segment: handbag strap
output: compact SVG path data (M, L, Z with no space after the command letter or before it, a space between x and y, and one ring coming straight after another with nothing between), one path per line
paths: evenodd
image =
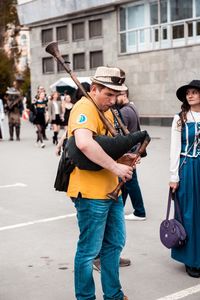
M166 218L168 221L170 212L171 204L171 200L175 200L174 201L175 212L177 213L178 220L182 223L183 222L182 219L181 213L178 201L176 195L176 193L172 193L172 189L170 187L169 191L168 200L167 211Z

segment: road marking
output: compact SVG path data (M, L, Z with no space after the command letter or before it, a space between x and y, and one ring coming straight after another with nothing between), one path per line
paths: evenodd
M194 286L178 292L161 298L157 299L158 300L175 300L184 298L188 296L189 295L190 295L200 292L200 284L195 286Z
M0 188L4 188L17 187L27 187L27 185L23 183L16 183L14 184L4 185L0 186Z
M49 218L37 220L23 223L1 227L0 226L0 231L2 231L24 227L36 224L42 223L55 221L63 219L70 217L72 217L76 216L76 213L71 213L73 214L69 214L61 216L60 216Z

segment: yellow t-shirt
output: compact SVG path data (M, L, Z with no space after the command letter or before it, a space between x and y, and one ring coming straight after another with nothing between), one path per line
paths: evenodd
M70 176L69 187L68 185L67 195L71 197L77 197L79 192L80 192L83 198L102 199L108 199L107 194L115 188L118 183L118 177L109 171L105 169L98 171L79 170L76 166ZM75 129L82 128L88 129L92 131L98 135L105 135L107 131L99 116L98 112L94 104L84 96L75 105L71 111L68 126L68 136L70 137L73 133ZM113 124L113 117L110 110L105 113L106 118Z

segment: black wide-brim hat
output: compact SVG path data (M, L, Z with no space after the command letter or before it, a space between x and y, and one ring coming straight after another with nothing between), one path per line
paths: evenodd
M183 102L184 101L186 100L186 93L189 88L194 88L200 90L200 80L194 80L192 81L188 84L180 87L176 92L176 95L179 100Z

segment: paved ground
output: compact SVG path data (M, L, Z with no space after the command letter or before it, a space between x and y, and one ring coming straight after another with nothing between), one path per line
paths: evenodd
M54 153L54 147L51 142L52 132L48 131L49 140L45 149L35 148L34 143L35 133L31 124L27 122L22 122L21 142L8 142L7 126L5 122L6 132L6 140L0 143L0 238L1 242L0 251L0 300L69 300L74 299L73 284L73 261L78 233L74 208L71 202L63 193L55 192L53 186L58 160ZM131 258L132 266L125 268L121 268L121 281L125 292L131 300L163 300L188 299L195 300L200 299L200 291L199 280L188 277L184 271L184 267L171 259L169 251L162 246L159 240L159 224L165 215L167 199L168 181L169 147L170 129L165 127L145 127L153 138L148 148L148 156L144 158L138 168L138 172L147 212L147 220L143 222L126 222L127 232L127 242L122 256ZM98 300L102 299L99 273L94 271ZM131 213L131 202L127 200L126 213Z

